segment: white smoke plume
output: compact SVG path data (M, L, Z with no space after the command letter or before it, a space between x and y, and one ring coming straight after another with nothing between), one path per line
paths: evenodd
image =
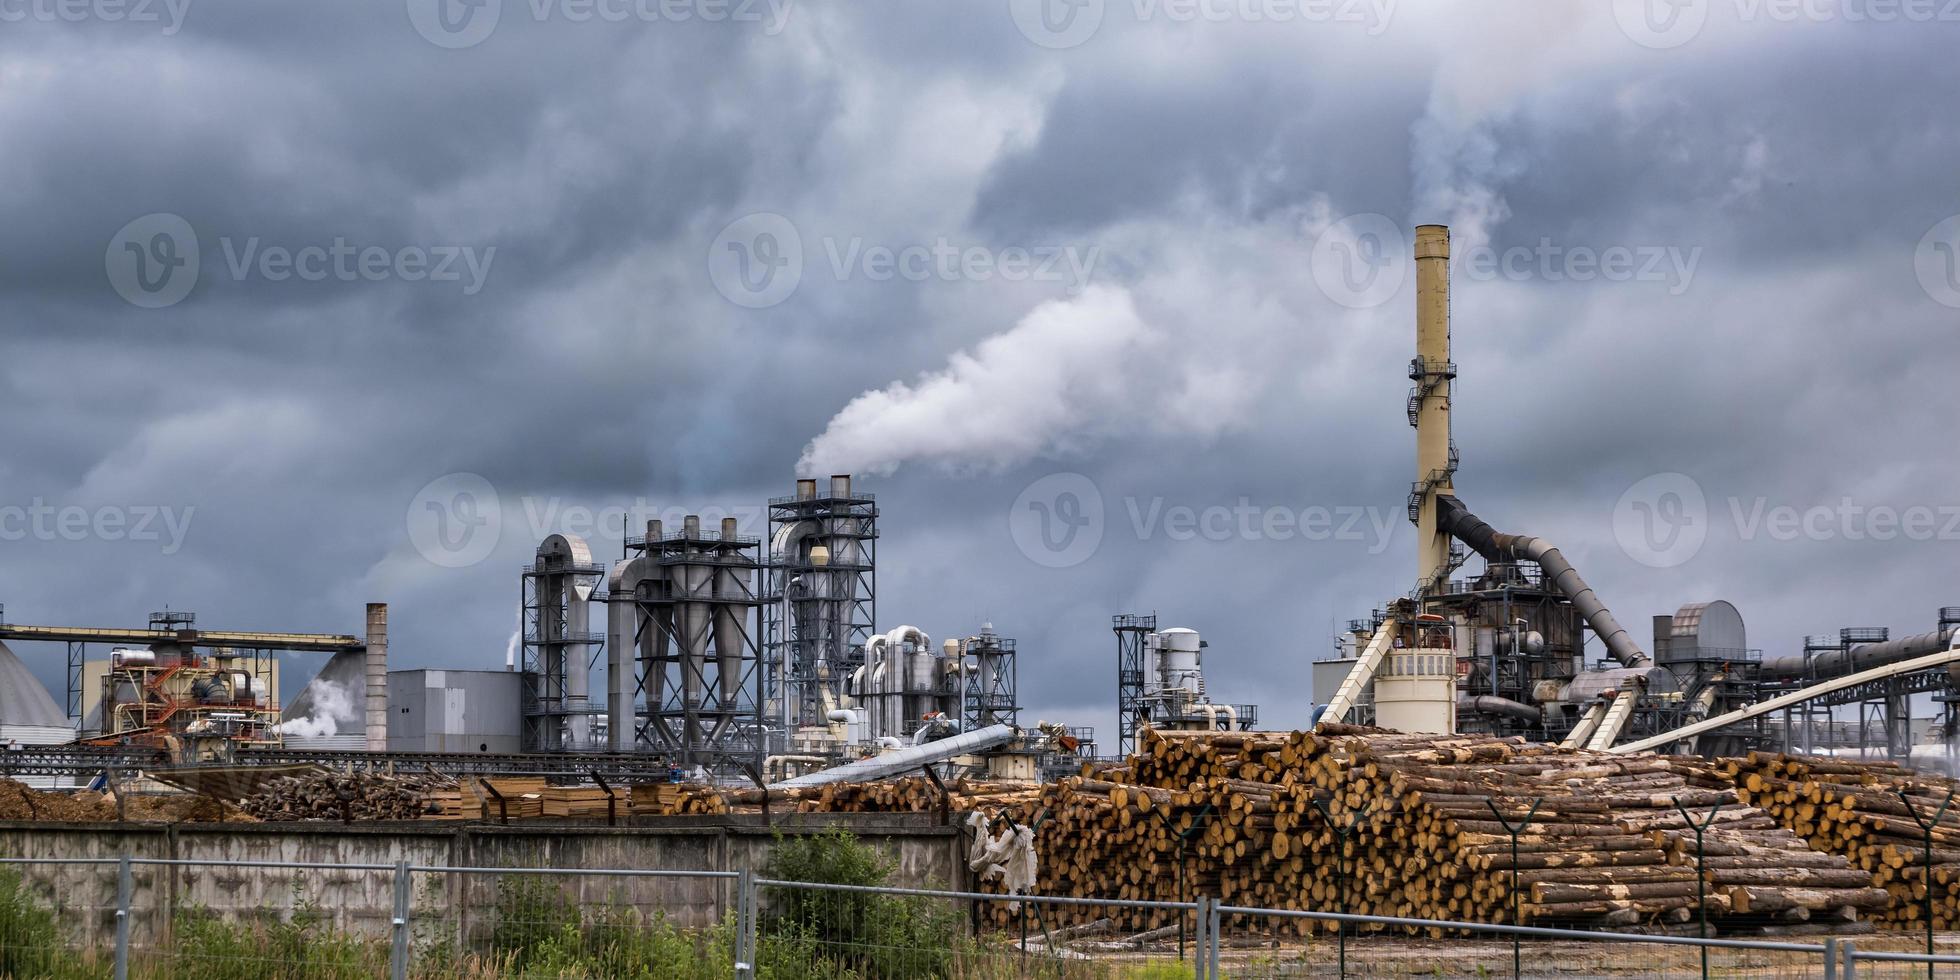
M338 734L341 725L357 721L353 695L347 685L315 678L308 686L307 690L311 697L312 713L309 717L291 720L278 726L276 730L283 734L306 738L330 737Z
M1468 4L1442 11L1435 68L1424 116L1413 125L1411 135L1414 221L1449 223L1454 240L1464 248L1484 246L1511 212L1502 192L1503 184L1522 175L1522 166L1509 158L1498 138L1498 127L1513 114L1525 110L1530 98L1556 92L1559 78L1604 58L1588 41L1612 31L1610 13L1604 18L1581 5L1502 9ZM1475 43L1460 43L1465 36L1475 38Z
M1161 345L1164 338L1140 317L1129 291L1097 285L1073 299L1043 302L1012 328L953 355L944 369L926 374L913 383L899 381L853 398L805 449L797 469L804 474L848 473L889 474L905 461L935 463L953 470L1005 468L1045 452L1061 449L1084 432L1137 407L1132 374L1123 367Z

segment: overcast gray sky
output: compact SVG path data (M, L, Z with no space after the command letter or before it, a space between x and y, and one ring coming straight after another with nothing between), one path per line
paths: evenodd
M1959 410L1960 12L1910 0L1629 0L1550 4L1273 0L856 0L355 0L327 3L0 0L0 598L10 622L130 625L168 604L212 627L358 632L364 601L392 603L395 666L501 667L516 617L518 572L543 532L583 530L584 515L738 511L748 522L803 469L856 471L881 502L880 622L963 636L987 621L1019 641L1027 715L1113 729L1113 613L1150 611L1206 634L1213 696L1260 703L1270 726L1305 722L1310 661L1330 651L1333 627L1412 586L1415 539L1403 516L1414 445L1403 411L1414 332L1407 229L1430 220L1456 226L1454 321L1461 496L1494 526L1555 540L1634 631L1688 600L1730 599L1771 653L1848 624L1921 632L1960 597L1960 472L1951 431ZM61 650L21 649L59 698ZM598 554L618 556L618 517L592 534ZM429 512L474 487L482 511Z

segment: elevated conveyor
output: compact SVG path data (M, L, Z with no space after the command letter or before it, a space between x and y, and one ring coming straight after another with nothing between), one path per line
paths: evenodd
M1319 721L1337 723L1343 722L1373 678L1392 646L1395 634L1395 628L1392 621L1385 621L1377 630L1320 716Z
M1960 635L1949 635L1948 648L1942 651L1878 666L1817 683L1799 690L1763 701L1745 708L1688 725L1659 735L1614 747L1610 751L1621 753L1648 751L1757 717L1779 711L1847 689L1876 681L1960 663Z

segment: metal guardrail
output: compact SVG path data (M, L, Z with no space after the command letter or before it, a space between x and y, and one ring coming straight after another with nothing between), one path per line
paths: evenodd
M385 923L387 932L371 941L386 944L388 977L406 978L418 954L415 927L440 930L445 937L468 934L463 925L431 920L426 909L418 913L414 903L416 875L490 876L498 880L535 878L691 879L720 884L714 906L725 914L724 946L713 946L730 957L736 978L754 979L762 949L763 893L812 893L965 903L970 924L979 924L978 909L1012 903L1023 909L1080 907L1178 913L1178 958L1197 980L1258 976L1259 963L1228 960L1228 921L1303 921L1334 924L1342 933L1341 976L1347 976L1346 937L1349 927L1369 926L1512 938L1514 947L1525 939L1643 947L1765 952L1797 957L1804 974L1821 967L1823 977L1854 979L1860 966L1888 963L1926 965L1960 966L1960 956L1861 949L1854 940L1830 938L1818 943L1657 935L1231 905L1201 895L1194 901L1145 901L810 882L760 877L749 871L640 869L502 868L411 863L330 864L264 860L183 860L124 856L83 858L3 857L0 867L113 867L116 874L113 965L116 978L127 978L132 957L173 957L174 951L133 941L137 913L155 915L160 909L138 907L135 896L158 897L137 889L132 871L140 867L254 869L275 872L310 871L338 876L364 872L392 876L394 900ZM986 956L1080 958L1057 943L1073 942L1072 929L1044 927L1032 933L1023 914L1020 939L984 948ZM1477 975L1502 975L1502 971L1478 965ZM542 928L548 923L516 920L514 925ZM1701 975L1711 975L1704 956Z

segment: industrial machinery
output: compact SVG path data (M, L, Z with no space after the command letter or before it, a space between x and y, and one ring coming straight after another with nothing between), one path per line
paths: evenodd
M686 767L760 766L766 753L762 708L763 657L755 641L755 609L763 603L755 588L758 540L740 535L735 518L724 519L717 534L705 531L698 516L689 515L678 533L666 532L660 520L649 521L645 537L627 540L628 557L612 568L608 592L609 730L615 751L655 751Z
M1253 730L1257 724L1256 705L1215 703L1208 697L1202 667L1202 651L1207 645L1197 631L1185 628L1157 629L1157 616L1127 614L1114 617L1111 624L1118 646L1118 695L1119 753L1135 752L1138 732L1145 727L1168 730Z
M839 709L846 682L865 662L867 646L876 627L876 554L878 510L874 496L853 490L850 475L833 475L823 493L815 479L797 479L794 495L769 500L769 549L762 598L762 651L768 669L764 675L765 701L783 743L800 729L822 730Z
M201 649L188 639L195 637L194 617L187 613L160 613L152 616L151 629L164 637L146 647L118 647L111 652L100 700L100 733L84 741L92 746L132 745L163 749L178 763L230 761L236 748L278 746L280 717L275 694L268 689L269 659L227 648Z
M1960 670L1941 657L1953 648L1960 609L1943 610L1938 631L1895 642L1884 629L1853 628L1808 640L1803 654L1768 660L1750 646L1740 613L1726 601L1695 602L1655 619L1651 654L1641 647L1556 547L1539 537L1499 532L1469 511L1454 487L1461 457L1449 431L1452 388L1459 371L1451 352L1448 228L1427 224L1415 230L1417 349L1409 368L1408 422L1416 428L1417 468L1408 498L1408 517L1417 529L1417 577L1413 590L1367 619L1351 621L1336 658L1316 664L1317 685L1329 693L1322 720L1366 721L1405 731L1516 734L1594 749L1673 746L1697 752L1732 754L1767 745L1813 748L1820 718L1826 732L1842 731L1831 723L1832 708L1856 704L1860 718L1850 742L1880 745L1894 759L1907 759L1912 695L1932 693L1944 707L1949 744L1960 731ZM1588 628L1599 640L1607 659L1589 668L1584 653ZM1483 569L1463 579L1451 578L1473 553Z
M522 651L524 735L523 744L526 751L592 750L600 747L592 739L593 708L590 703L590 672L596 654L606 637L590 628L590 603L607 570L593 560L588 543L574 535L553 534L539 544L535 562L522 572Z

